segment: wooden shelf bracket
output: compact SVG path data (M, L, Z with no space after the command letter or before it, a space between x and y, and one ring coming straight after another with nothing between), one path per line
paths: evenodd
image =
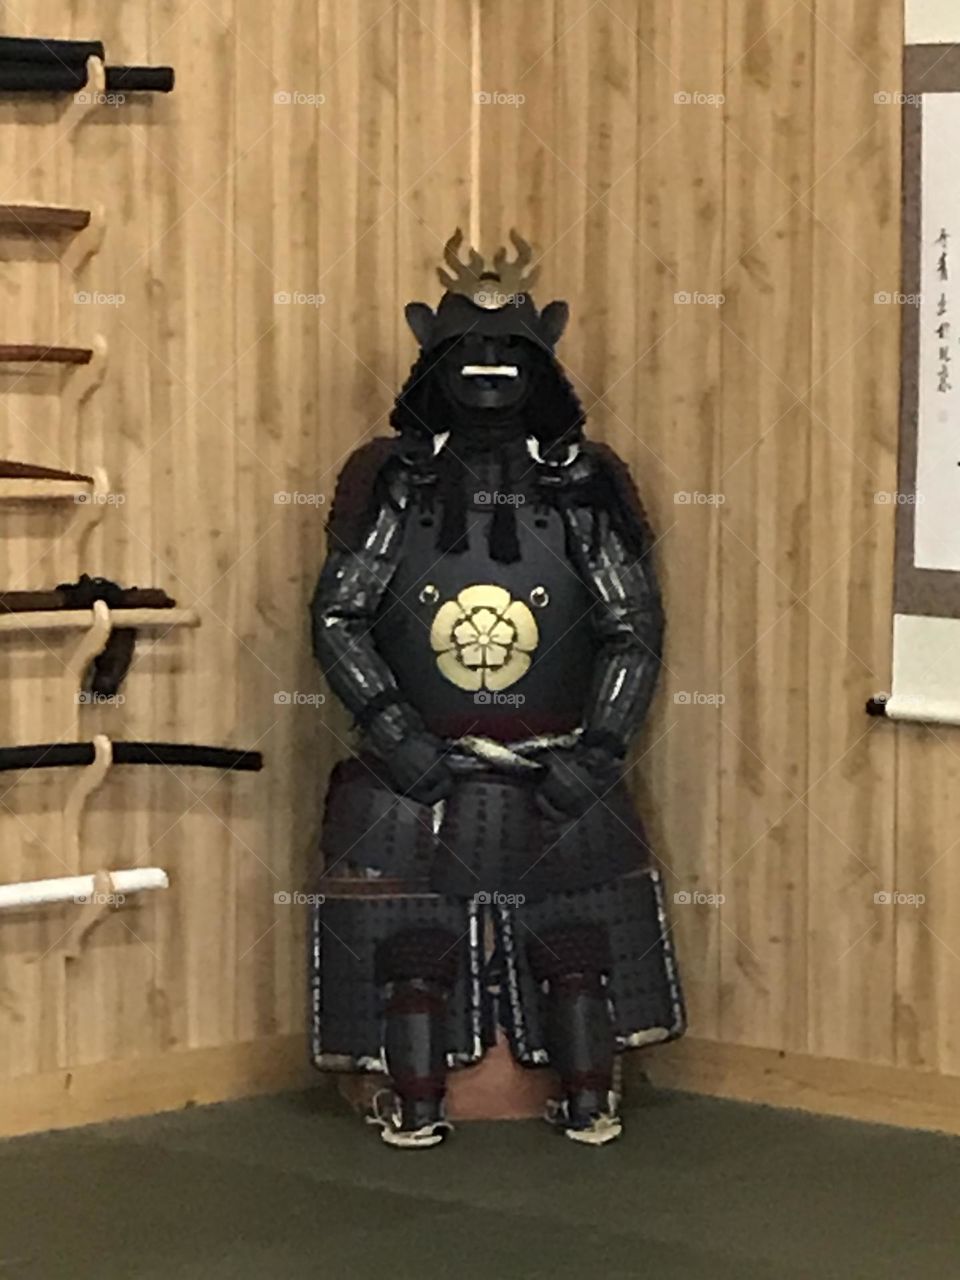
M102 247L106 231L106 209L102 203L97 203L89 212L87 223L72 239L62 254L60 260L66 270L75 274L84 266L89 259L99 252Z
M73 99L63 118L63 127L70 132L98 109L103 102L106 91L106 70L104 62L96 56L91 56L86 62L87 78L85 87L73 95Z
M90 359L75 371L66 383L63 396L63 409L66 414L76 414L88 398L102 383L106 372L108 348L106 338L101 334L97 334L92 341Z

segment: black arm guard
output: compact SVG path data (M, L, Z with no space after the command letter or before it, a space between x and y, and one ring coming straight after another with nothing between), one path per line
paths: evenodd
M664 616L661 599L651 560L653 540L626 468L616 459L617 470L606 493L607 509L570 506L566 512L571 551L579 570L598 598L592 619L601 647L593 672L589 702L584 721L584 745L600 747L615 755L625 756L631 738L642 723L654 694L662 659Z
M400 468L385 470L387 441L377 441L354 454L345 466L337 488L329 529L330 548L312 600L313 648L332 691L370 734L372 746L385 753L422 725L418 714L404 702L395 678L373 644L372 629L382 600L397 567L409 494L405 473Z

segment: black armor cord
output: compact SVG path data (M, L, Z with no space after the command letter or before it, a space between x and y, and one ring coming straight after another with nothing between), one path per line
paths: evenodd
M458 450L445 456L440 473L439 493L442 515L436 546L439 552L456 554L465 552L468 547L466 522L467 496L466 488L467 480L466 467Z
M489 548L492 559L499 563L516 563L520 558L520 546L517 532L516 513L516 505L501 503L495 507L490 530ZM502 455L500 470L500 490L506 494L512 494L516 490L517 479L514 474L513 455L509 450Z

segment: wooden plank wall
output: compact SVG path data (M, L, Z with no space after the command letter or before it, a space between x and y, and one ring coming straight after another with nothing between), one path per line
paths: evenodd
M671 626L664 683L633 770L677 902L672 909L699 1054L704 1043L949 1076L959 1075L956 842L959 745L948 732L869 723L862 703L889 682L893 511L874 497L895 490L898 309L874 300L898 285L899 111L874 97L899 89L900 0L853 0L840 11L823 0L525 0L426 0L330 2L10 0L7 32L104 37L113 60L174 63L179 83L173 97L98 109L74 129L63 103L0 103L0 200L104 202L109 226L103 250L76 277L43 247L4 237L0 273L0 340L79 341L101 332L110 347L105 384L77 411L57 380L2 376L0 447L10 457L81 469L105 461L124 503L108 510L80 564L69 511L0 510L2 586L46 585L87 570L163 586L202 614L202 627L141 643L121 708L77 708L65 641L26 637L0 645L4 741L56 740L95 732L258 746L269 762L261 777L114 775L94 800L84 834L83 868L151 860L171 869L171 891L127 907L95 932L77 962L58 954L73 908L0 921L0 1098L17 1112L7 1130L273 1085L298 1076L303 1003L302 912L274 898L304 887L327 771L348 748L348 720L336 706L276 700L278 693L321 694L309 651L306 605L323 552L323 506L346 454L385 426L395 391L414 355L401 304L439 296L432 269L453 226L476 226L488 251L516 224L543 256L540 300L568 298L573 318L561 352L598 435L629 459L654 519ZM61 812L74 775L3 780L0 811L4 881L59 873L66 848ZM882 906L875 893L924 893L923 908ZM118 306L75 304L78 290L124 295ZM72 1110L59 1100L76 1072L84 1099Z

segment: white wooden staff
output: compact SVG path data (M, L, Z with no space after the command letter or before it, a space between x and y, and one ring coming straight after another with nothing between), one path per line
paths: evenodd
M50 904L73 902L84 904L91 901L101 892L97 887L97 874L74 876L0 885L0 911L26 908ZM169 878L166 871L160 868L149 867L105 872L110 887L106 895L118 902L128 895L169 888Z

